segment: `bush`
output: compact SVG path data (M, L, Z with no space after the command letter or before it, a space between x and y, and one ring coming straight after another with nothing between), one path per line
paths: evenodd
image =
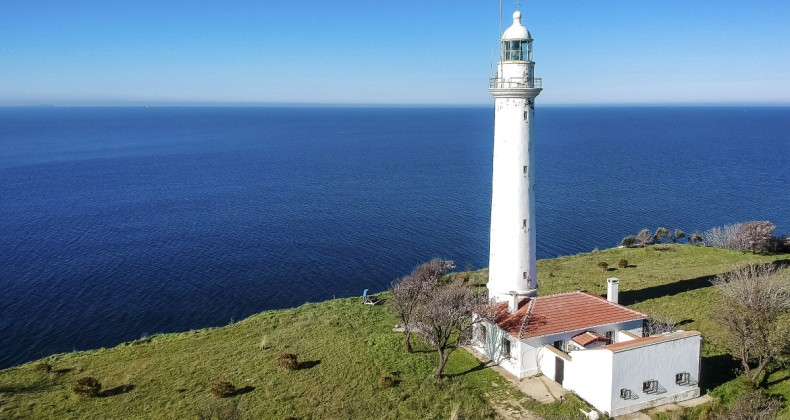
M689 240L688 240L690 244L695 245L702 245L704 241L704 240L703 236L697 231L695 231L690 235Z
M596 265L604 271L608 269L608 263L604 262L600 262Z
M90 397L95 397L99 395L102 387L98 380L92 377L88 376L79 379L74 386L73 391L78 394Z
M382 388L390 388L394 386L395 386L395 380L392 376L388 375L382 375L379 380L379 387Z
M705 234L705 243L711 246L733 250L759 252L769 251L773 238L773 234L775 227L770 221L749 221L751 222L738 223L710 229Z
M752 389L740 394L726 411L723 415L713 417L717 419L736 420L769 419L775 418L782 406L781 401L767 396L758 390Z
M34 369L36 372L48 374L52 372L53 368L51 364L45 363L40 363L36 365L35 365Z
M618 262L618 267L620 268L624 268L628 267L628 263L627 259L620 259Z
M637 241L636 237L634 236L626 236L621 242L621 246L628 248L632 248L636 245Z
M225 381L217 381L211 386L210 392L214 397L219 398L224 398L232 396L236 393L237 390L235 386L229 382Z
M296 354L288 353L281 353L278 357L278 364L287 370L296 370L298 367L298 357Z
M642 229L638 234L636 237L636 241L641 245L639 246L645 246L653 243L653 234L652 236L650 230L646 229Z

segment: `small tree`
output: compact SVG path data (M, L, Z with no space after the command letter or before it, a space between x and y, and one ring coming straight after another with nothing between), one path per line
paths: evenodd
M657 243L661 243L664 239L669 237L670 233L669 229L668 229L664 227L658 227L654 235L654 242Z
M689 238L689 243L693 245L701 245L704 241L703 237L700 232L696 231L693 231Z
M769 251L770 244L774 237L773 234L776 226L770 221L752 221L740 224L739 229L739 234L743 239L753 253Z
M644 246L648 245L652 243L652 237L651 233L649 229L642 229L638 234L636 237L636 241L641 245L639 246Z
M618 262L618 267L621 268L626 268L628 267L628 263L627 259L620 259Z
M408 353L413 352L411 337L414 317L418 308L434 293L445 273L454 267L453 262L448 260L434 259L419 266L409 275L396 282L392 288L392 300L390 308L401 320L404 330L405 345Z
M679 240L685 237L685 233L684 231L676 228L671 238L672 243L675 243Z
M596 265L604 271L606 271L608 268L608 263L604 262L600 262Z
M453 351L470 340L474 322L471 312L486 302L482 296L475 295L468 287L459 282L455 282L436 289L416 312L414 322L422 339L436 350L438 354L438 364L434 374L435 378L442 378L443 370L450 355Z
M635 246L637 242L637 240L635 236L626 236L621 242L621 246L628 248L631 248Z
M756 382L765 368L783 354L790 352L790 284L775 265L767 265L750 264L739 267L732 271L718 276L712 282L723 297L713 311L712 316L724 329L723 343L734 356L741 360L741 365L748 380Z

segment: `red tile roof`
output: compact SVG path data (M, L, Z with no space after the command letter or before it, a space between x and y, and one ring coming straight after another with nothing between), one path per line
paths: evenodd
M573 341L583 347L589 346L588 345L598 341L603 341L605 342L609 340L606 337L596 333L589 331L587 331L572 338L572 342Z
M522 299L519 303L519 309L514 313L508 313L506 301L499 304L495 322L498 326L510 334L518 338L530 338L575 331L582 331L593 327L623 322L645 319L647 315L608 301L600 296L583 291L572 292Z

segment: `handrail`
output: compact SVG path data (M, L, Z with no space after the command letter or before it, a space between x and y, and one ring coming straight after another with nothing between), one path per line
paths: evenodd
M542 88L542 78L528 77L514 77L505 79L505 78L492 77L490 80L489 87L493 89L522 88Z

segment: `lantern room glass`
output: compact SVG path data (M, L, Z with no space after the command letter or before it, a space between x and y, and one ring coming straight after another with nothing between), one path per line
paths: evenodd
M532 44L531 40L507 40L502 42L502 61L532 61Z

